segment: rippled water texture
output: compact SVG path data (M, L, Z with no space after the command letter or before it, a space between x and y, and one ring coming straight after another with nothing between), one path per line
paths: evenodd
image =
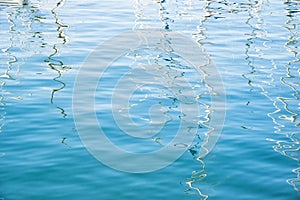
M300 199L300 155L299 112L300 70L299 66L300 16L300 1L255 1L153 0L108 1L88 0L79 1L71 0L29 0L28 5L0 1L0 77L1 81L0 112L0 199L101 199L105 200L120 199L164 199L168 200L197 199L256 199L293 200ZM72 91L77 74L89 54L101 43L125 31L153 28L179 32L203 46L220 73L226 93L226 117L222 133L215 148L203 160L198 156L207 133L214 129L211 125L214 110L211 106L210 89L206 79L211 75L204 71L197 75L187 62L171 51L159 49L138 49L125 55L114 62L98 85L95 97L97 119L105 124L103 128L114 143L129 151L142 152L155 149L170 142L181 115L178 99L170 98L168 86L149 80L145 87L136 90L130 102L131 116L134 123L143 126L150 122L166 124L165 132L146 141L148 145L140 147L137 141L120 135L110 107L111 84L116 84L119 77L135 66L141 69L146 65L168 66L160 69L168 84L178 77L188 77L196 94L199 111L198 121L193 123L198 127L196 140L185 154L170 166L155 172L143 174L124 173L108 168L93 157L81 142L77 132L72 113ZM158 109L164 114L162 119L155 115L151 119L147 113L149 109ZM133 82L139 81L141 77L133 76ZM154 107L153 103L167 108ZM113 112L122 111L122 106ZM154 73L155 78L161 77Z

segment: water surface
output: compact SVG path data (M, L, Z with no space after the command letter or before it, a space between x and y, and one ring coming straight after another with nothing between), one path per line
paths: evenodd
M0 64L1 92L0 103L1 107L0 136L0 198L9 199L129 199L259 199L294 200L300 198L299 187L299 138L299 31L300 5L298 1L205 1L201 0L177 1L154 1L150 0L122 1L71 0L63 1L31 0L29 4L24 6L0 4ZM226 119L221 137L213 151L202 160L197 157L201 146L196 143L202 141L200 137L196 140L192 150L187 152L178 160L167 168L148 174L130 174L116 171L105 166L92 157L82 144L76 131L72 113L72 90L77 73L88 55L102 42L124 31L146 28L159 28L179 32L199 43L204 47L221 74L227 97L226 108ZM198 92L203 94L201 101L203 115L199 116L199 136L203 136L210 128L209 107L210 103L206 88L199 82L200 88ZM141 58L135 60L130 53L114 65L136 65L148 62L146 58L156 53L140 51ZM115 125L112 119L99 115L99 119L106 120L107 130L114 131ZM111 139L130 150L130 140ZM137 123L146 123L136 110L133 114ZM178 62L175 67L181 70L185 62ZM120 71L112 70L107 77L113 76ZM99 101L106 90L99 89ZM106 82L108 86L115 80L108 78ZM160 59L160 64L169 64ZM145 106L152 106L150 100ZM144 95L148 90L139 91ZM178 115L175 108L173 116ZM153 147L158 144L152 141ZM158 93L164 90L159 88Z

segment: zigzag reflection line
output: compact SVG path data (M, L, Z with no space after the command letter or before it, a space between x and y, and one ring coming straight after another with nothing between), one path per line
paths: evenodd
M53 78L53 80L61 85L60 87L53 89L52 90L50 100L51 104L55 104L54 102L55 94L60 91L64 89L67 85L62 81L60 80L64 71L71 69L70 67L65 66L63 62L60 60L54 58L59 54L59 46L63 46L68 42L67 37L64 32L64 29L68 27L68 26L62 23L59 18L56 12L56 10L60 8L64 4L64 0L60 0L56 5L51 11L52 14L55 20L55 24L57 25L58 38L63 40L62 41L61 43L55 43L52 48L53 49L53 53L49 55L47 59L44 61L49 65L51 69L57 72L57 76ZM67 115L64 109L56 104L56 108L59 109L62 115L64 119Z
M290 60L286 66L287 70L286 75L280 77L279 81L284 85L290 88L294 92L290 95L293 97L279 97L273 98L269 95L267 90L260 84L253 84L253 82L248 76L260 71L259 68L254 66L251 60L251 56L248 54L251 44L253 44L252 40L256 39L256 31L263 31L266 35L266 30L254 26L249 22L254 18L249 11L249 18L247 24L253 29L252 36L249 40L249 44L246 52L248 63L252 70L248 75L243 75L248 81L249 86L255 88L260 88L262 94L268 98L272 103L275 109L273 112L267 114L272 120L275 125L274 127L275 129L274 133L278 134L282 134L286 136L290 141L267 139L270 141L272 141L278 144L273 146L273 149L277 152L296 161L299 167L299 159L294 156L296 155L291 155L291 152L298 153L300 148L299 147L299 140L294 136L300 133L293 133L285 134L287 133L282 133L284 128L285 128L285 124L281 123L276 118L276 114L279 114L282 110L280 107L279 103L283 104L283 109L292 116L288 119L296 125L295 121L298 115L299 114L289 109L287 101L292 100L299 100L298 96L299 92L292 85L284 80L292 77L289 67L291 62ZM295 190L299 191L298 190L296 183L300 181L300 177L297 170L292 170L297 176L297 178L287 179L287 182L293 186ZM271 79L267 82L270 85L275 82L274 73L270 73L270 76L267 76ZM276 64L273 58L271 61L273 68L270 72L275 71L278 69ZM261 17L259 15L260 19L260 27L263 27L264 23ZM287 42L285 46L290 53L291 50L288 46L289 42ZM281 145L284 143L289 145ZM268 43L264 43L265 46ZM259 52L262 54L262 51Z

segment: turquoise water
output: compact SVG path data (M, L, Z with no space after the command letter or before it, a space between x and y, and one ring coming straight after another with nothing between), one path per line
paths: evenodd
M146 199L271 199L294 200L299 199L300 176L299 165L299 117L299 43L300 3L296 1L183 1L105 1L90 0L80 1L71 0L61 1L32 0L24 6L0 4L0 72L1 76L0 165L0 199ZM159 28L180 32L203 46L220 73L226 93L226 117L222 133L214 149L204 159L198 159L202 137L209 129L211 119L206 114L212 112L206 87L199 82L200 88L196 91L202 94L199 125L198 135L193 148L171 165L155 172L143 174L134 174L117 171L102 164L91 155L82 143L76 129L73 116L72 101L73 86L79 70L88 56L98 45L114 36L126 31L146 28ZM140 150L132 141L111 136L112 140L125 148ZM105 120L105 130L114 131L116 125L112 119L98 112L98 120ZM135 64L130 54L126 58L118 60L114 66ZM131 113L137 123L145 123L144 116L139 115L140 110L136 109ZM106 89L97 88L97 102L101 103L101 97L106 95ZM166 100L164 103L174 106L174 116L178 115L177 105ZM120 72L113 69L107 73L113 77ZM106 82L108 86L116 80L107 78ZM139 52L143 58L152 54ZM144 95L152 89L138 91ZM139 59L134 61L145 64L146 60ZM173 120L169 125L175 125L179 121ZM150 101L144 105L152 106Z

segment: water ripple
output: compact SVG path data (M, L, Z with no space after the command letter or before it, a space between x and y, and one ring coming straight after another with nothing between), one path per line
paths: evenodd
M246 51L248 64L251 68L251 72L243 75L247 79L250 87L260 89L262 94L266 96L272 103L275 109L273 112L268 113L274 124L275 133L279 135L273 138L275 139L268 138L268 140L277 143L273 147L275 151L280 153L285 156L297 161L297 165L299 166L299 141L297 137L293 137L298 134L293 127L298 126L297 118L299 114L297 108L299 100L298 94L299 89L297 89L298 75L294 72L297 72L297 62L299 62L298 54L295 50L299 33L298 31L299 21L296 25L290 15L287 15L288 19L284 26L290 33L288 37L288 41L284 45L287 51L292 53L291 59L290 61L284 61L277 58L272 59L268 55L276 48L272 42L278 37L268 33L268 26L263 17L267 15L272 15L271 11L267 14L262 15L260 11L254 10L254 12L249 12L249 18L247 23L253 30L249 36ZM298 192L299 174L299 167L297 167L292 171L296 174L297 178L287 179L287 182L292 185ZM277 88L285 88L283 93L277 90ZM284 71L282 65L286 66ZM263 64L268 62L268 65Z
M59 49L67 43L67 37L64 31L65 28L68 28L68 25L64 24L61 22L57 13L57 9L58 9L63 6L65 0L61 0L57 2L55 7L51 10L51 12L55 20L55 24L57 25L57 29L56 29L58 33L57 38L62 41L60 41L54 44L53 45L52 50L53 48L53 53L49 55L47 59L45 61L50 67L53 70L58 74L53 80L59 84L60 84L60 87L53 89L51 93L51 104L55 104L54 101L54 95L59 91L63 90L66 86L64 82L60 80L64 72L70 69L72 69L71 68L65 65L61 59L57 58L58 55L59 57ZM62 107L61 107L57 105L56 106L60 111L64 119L67 115L65 111Z

